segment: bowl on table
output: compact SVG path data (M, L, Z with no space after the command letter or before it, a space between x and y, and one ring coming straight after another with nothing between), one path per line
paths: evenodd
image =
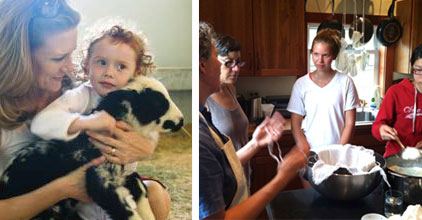
M368 195L377 187L380 182L382 178L380 172L368 173L370 174L353 175L349 174L346 169L342 168L335 172L329 177L318 185L315 184L312 177L312 168L313 164L317 161L317 154L308 156L306 177L314 189L327 198L335 200L346 201L356 200ZM379 153L374 153L377 162L380 164L381 168L385 168L385 160Z

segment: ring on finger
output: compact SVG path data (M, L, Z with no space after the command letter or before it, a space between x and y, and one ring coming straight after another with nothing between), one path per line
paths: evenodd
M111 155L115 155L116 149L117 148L112 147L112 150L110 152Z

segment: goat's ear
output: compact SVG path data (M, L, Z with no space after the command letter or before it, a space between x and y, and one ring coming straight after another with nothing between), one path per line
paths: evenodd
M137 95L136 91L132 90L117 90L112 92L111 92L102 99L98 106L95 110L96 111L104 110L105 111L115 118L117 120L121 120L124 115L128 113L128 107L123 104L123 101L128 101L132 99L133 99L132 96Z

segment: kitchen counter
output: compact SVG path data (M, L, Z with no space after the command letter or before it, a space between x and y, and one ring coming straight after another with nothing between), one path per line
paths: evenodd
M377 213L383 215L384 197L383 183L382 181L372 193L367 196L355 201L346 202L330 200L324 197L312 188L295 190L280 192L270 204L266 208L269 219L361 219L362 216L368 213Z

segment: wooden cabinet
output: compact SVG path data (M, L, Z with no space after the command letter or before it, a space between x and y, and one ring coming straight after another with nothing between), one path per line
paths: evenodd
M422 29L420 26L422 23L422 0L403 0L396 3L396 10L395 17L399 20L401 24L403 29L403 33L401 38L398 42L395 49L395 55L394 70L395 72L406 73L411 74L410 70L411 66L410 63L410 59L412 52L416 47L417 45L422 44Z
M292 75L302 75L306 74L307 61L306 56L306 32L304 2L293 0L278 1L272 0L199 0L199 15L200 21L205 21L212 24L216 32L230 35L239 40L242 45L242 56L247 64L240 71L240 76L269 76Z

